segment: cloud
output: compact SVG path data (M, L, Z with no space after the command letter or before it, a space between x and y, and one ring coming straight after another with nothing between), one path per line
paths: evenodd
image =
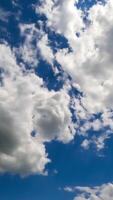
M81 186L69 187L69 186L64 188L64 191L74 193L76 193L76 195L73 200L112 200L113 196L113 184L111 183L105 183L107 184L103 184L99 186L91 187L86 187L88 186L82 187Z
M69 109L70 98L64 89L58 92L50 91L46 88L44 88L42 79L37 76L34 72L30 70L26 70L23 66L17 64L15 56L7 44L0 44L0 66L1 82L0 93L0 173L9 172L15 174L26 175L39 173L40 174L45 174L45 165L50 161L46 152L44 141L50 142L52 140L59 140L63 142L68 142L73 139L75 132L71 117L72 117L71 113ZM34 136L32 136L32 132L36 132Z
M1 8L0 9L0 20L7 23L9 19L9 18L12 14L12 13Z
M113 97L112 93L113 81L113 61L112 57L113 49L112 43L113 29L112 20L113 22L113 2L110 0L104 5L97 4L90 9L86 21L83 20L84 14L76 6L74 0L58 1L58 0L41 1L41 6L36 6L36 12L47 16L46 26L65 37L68 41L71 51L65 48L58 50L55 55L49 45L48 33L45 33L42 27L37 28L36 24L19 24L22 42L19 48L11 50L8 44L6 43L0 45L0 132L0 172L5 172L18 173L22 175L26 175L36 173L44 173L46 165L50 160L46 151L45 142L50 142L56 140L66 143L72 140L76 133L85 137L81 145L84 149L88 149L91 144L95 144L98 150L103 149L106 140L112 132L113 128L112 121L113 115L111 110L113 106ZM46 60L49 64L53 65L55 59L61 65L62 69L72 77L72 81L67 81L67 87L66 85L60 90L56 92L52 90L50 91L44 87L42 79L37 76L34 71L34 67L38 67L39 58ZM71 85L80 92L79 97L70 97L69 92ZM94 132L103 131L102 134L88 138L88 132L90 129ZM75 125L72 120L72 114L70 108L72 108L76 119ZM22 63L18 64L16 61L16 57L20 56ZM93 117L97 113L101 113L100 117ZM26 69L25 65L29 66L30 70ZM106 131L108 126L111 131Z
M65 72L66 72L71 76L74 83L76 87L82 94L80 98L74 100L75 108L75 114L77 118L78 122L79 133L85 136L85 134L88 130L93 129L94 131L98 131L104 129L109 126L112 131L112 119L113 97L112 89L113 87L113 47L112 43L113 31L113 1L109 0L104 4L97 3L89 9L87 15L79 9L78 9L74 0L68 1L57 1L59 0L51 1L53 0L45 1L43 3L41 0L41 6L37 6L36 11L37 13L44 14L47 18L46 25L57 33L63 35L68 41L71 51L67 48L57 50L55 57L57 61L61 66ZM97 138L94 138L89 141L87 139L87 144L95 143L98 149L103 148L105 140L109 137L110 133L105 130L106 134L105 133ZM102 117L96 119L91 123L91 119L94 115L95 114L102 113ZM81 126L80 120L84 120L84 124L82 128ZM82 146L86 145L86 139L85 141ZM112 117L107 117L110 116L110 112Z
M53 64L54 55L53 54L52 50L49 45L49 42L47 34L43 34L42 38L40 40L37 44L37 46L40 51L42 58L48 62L48 63Z
M104 184L100 186L92 187L93 188L89 187L75 187L75 191L76 190L81 194L79 194L73 199L76 200L112 200L113 196L113 184L111 183L107 183L109 184Z
M85 107L90 113L101 112L106 108L112 108L113 104L112 103L112 85L113 83L112 78L113 74L112 65L112 49L113 49L111 41L112 41L113 29L112 21L113 17L111 14L113 9L113 5L112 1L108 1L105 6L97 4L90 9L88 19L90 23L81 34L79 38L75 37L71 38L67 37L72 48L73 52L70 53L65 49L58 52L56 55L57 60L62 66L71 76L73 79L79 86L81 90L84 94L83 103Z
M106 108L112 108L113 104L112 103L112 83L113 85L112 78L113 74L112 65L112 55L113 49L112 45L113 25L112 26L113 15L111 14L113 10L113 4L111 0L107 1L106 5L98 4L94 5L89 11L88 16L86 21L90 21L86 24L83 20L83 14L75 5L75 1L55 1L49 0L51 1L44 1L41 6L42 7L37 7L36 11L42 13L46 15L48 20L47 25L56 31L64 35L68 39L72 52L68 52L68 49L64 49L57 52L56 57L57 61L60 63L64 70L68 72L76 83L78 84L81 90L84 94L84 98L82 100L85 107L90 113L101 112ZM75 32L79 32L80 36L78 37Z
M19 173L22 175L34 173L43 173L45 166L45 164L49 162L49 160L46 153L45 148L43 144L35 140L31 136L31 132L33 128L32 118L33 106L33 93L35 93L35 89L38 87L40 90L41 80L33 74L23 75L21 70L17 64L13 55L9 47L5 45L0 45L1 56L0 57L0 66L3 70L3 84L0 88L0 172L4 172Z
M19 49L15 49L16 54L21 57L22 61L27 64L30 68L37 67L38 65L39 59L41 58L50 64L53 65L53 63L54 57L53 52L50 46L49 45L48 35L46 33L45 34L41 28L39 29L37 28L35 23L33 24L20 24L19 26L20 30L21 38L23 41L22 45L20 42L20 47Z
M65 36L72 38L74 37L76 32L78 32L83 24L82 22L81 15L82 14L80 10L79 10L75 7L75 3L78 1L73 0L67 1L69 0L61 0L63 1L55 0L56 1L50 0L43 0L45 1L41 1L41 6L38 5L36 8L36 13L38 13L46 15L47 19L48 19L47 24L51 29L55 30L55 32L62 34Z
M66 186L65 188L64 186L64 191L72 193L73 191L74 193L74 189L72 187Z
M35 130L39 131L40 135L39 137L43 137L41 138L45 140L51 140L55 138L59 140L64 142L64 143L69 141L73 139L75 134L74 126L71 119L71 113L69 109L69 96L61 90L61 91L56 93L54 92L53 91L51 96L45 94L45 97L42 94L42 99L41 96L40 96L38 104L36 104L34 114L34 118ZM35 115L36 112L36 117ZM38 112L38 116L37 114Z

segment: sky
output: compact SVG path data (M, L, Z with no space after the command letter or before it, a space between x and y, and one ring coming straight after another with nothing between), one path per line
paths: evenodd
M0 0L0 199L3 200L113 200L113 94L112 90L113 86L113 0L7 0Z

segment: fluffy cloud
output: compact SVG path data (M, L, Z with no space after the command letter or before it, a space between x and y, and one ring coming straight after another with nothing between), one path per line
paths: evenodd
M75 134L75 128L79 129L79 134L86 136L89 129L96 131L108 127L113 131L112 118L113 118L111 110L113 106L113 96L112 92L113 82L113 60L112 56L113 52L112 40L113 32L113 4L112 0L109 0L104 6L97 4L90 9L86 21L83 20L84 15L76 6L74 0L61 0L63 1L55 0L45 0L41 2L41 6L36 6L36 13L44 14L47 18L46 25L57 33L61 34L67 38L71 51L68 49L60 49L54 56L48 40L48 33L45 33L42 27L39 30L35 24L20 24L21 37L24 40L19 49L15 49L16 55L21 56L22 63L18 65L14 54L7 44L1 44L0 47L0 130L0 172L6 172L17 173L24 175L35 173L44 173L45 165L50 161L46 152L44 142L49 142L52 140L58 140L66 143L73 139ZM43 86L43 81L34 72L34 67L38 67L38 59L40 56L45 60L52 65L55 58L60 64L64 71L72 77L73 85L82 93L79 98L73 97L71 100L66 87L57 92L49 90ZM111 133L109 131L97 137L94 137L89 140L85 139L81 145L86 149L94 142L98 149L104 148L104 141L108 138ZM73 124L72 119L72 114L69 107L73 108L77 121L76 125ZM102 112L100 119L94 118L93 114ZM24 66L25 63L31 68L28 71ZM81 127L81 121L83 122ZM79 198L84 198L84 196Z
M36 116L34 116L35 129L40 133L40 135L39 137L45 140L51 140L55 138L56 138L59 140L64 142L64 143L69 141L74 138L75 133L74 126L71 120L71 114L68 107L69 107L69 96L65 93L62 91L55 93L53 91L52 95L43 96L39 98L38 105L37 103L35 109L34 113L36 113ZM44 96L44 100L43 98ZM37 114L38 112L38 116Z
M109 115L113 107L113 95L112 91L113 85L113 47L112 43L113 31L113 4L112 0L108 0L105 4L98 3L89 9L87 16L75 6L76 1L73 0L69 1L51 1L53 0L45 1L43 3L41 0L41 6L36 8L36 12L46 15L47 19L47 26L54 30L56 32L64 35L68 41L70 46L71 50L65 48L58 50L55 56L56 60L62 66L63 70L71 76L74 83L79 91L83 94L80 99L76 99L75 107L75 111L78 121L79 121L78 126L80 125L80 120L86 120L86 124L82 127L80 127L82 134L86 132L91 128L96 131L105 127L110 126L110 129L112 129L112 114L110 119ZM104 146L104 142L109 136L109 132L107 132L98 138L94 138L90 141L87 142L87 144L94 142L100 149ZM103 113L104 121L102 116L100 122L94 121L91 123L89 122L91 115L97 113ZM86 145L86 139L85 141L82 146Z
M20 24L19 26L22 40L24 41L23 44L20 44L20 48L16 50L17 55L21 56L22 61L27 64L30 68L36 67L38 66L38 62L40 58L47 61L48 63L53 64L54 55L53 54L51 47L49 45L48 35L43 32L42 29L38 29L36 26L36 24Z
M113 196L113 184L111 183L106 183L108 184L99 185L101 186L89 187L82 187L78 186L74 187L66 187L65 186L64 191L74 193L76 193L76 195L74 199L72 200L112 200Z
M35 140L31 136L31 132L33 129L32 117L33 107L33 96L37 87L40 89L40 86L43 82L33 74L23 75L21 70L16 63L15 58L12 53L9 47L5 45L0 45L1 54L0 55L0 66L3 71L2 87L0 87L0 171L3 172L8 171L8 172L24 174L37 173L43 173L45 165L49 160L45 151L45 148L43 144Z
M91 188L89 187L75 187L75 190L78 190L80 193L81 194L77 196L73 199L76 200L112 200L113 198L113 184L111 183L107 183L109 184L103 184L103 185Z
M112 80L113 74L112 55L113 49L112 45L113 25L112 23L113 17L112 13L113 9L113 1L109 0L105 5L97 4L90 9L88 15L86 22L88 23L83 22L83 15L80 10L75 7L75 1L51 1L44 1L41 6L37 8L37 12L45 14L48 18L47 25L54 29L55 31L60 33L64 35L68 39L72 52L69 53L68 49L64 49L59 51L56 55L56 60L60 63L64 70L68 72L76 83L78 84L81 90L84 94L84 98L82 100L85 107L90 113L101 112L106 108L112 108L113 104L112 88L113 84ZM78 32L79 33L79 37L75 34Z
M67 37L72 38L74 37L76 32L78 32L81 28L83 24L82 20L81 15L82 14L80 10L79 10L75 7L75 3L78 1L73 0L67 1L69 0L61 0L63 1L55 0L43 0L45 1L41 1L41 6L39 7L38 5L36 8L36 12L39 13L46 15L47 19L48 19L47 24L47 25L53 29L58 33L62 34Z
M47 61L48 63L53 64L53 62L54 56L51 48L50 48L48 39L47 34L44 34L40 40L37 44L37 46L40 51L40 53L43 59Z
M1 73L0 102L0 172L5 172L18 173L22 175L26 175L34 173L45 173L45 165L50 161L46 152L44 141L50 141L54 139L59 140L63 142L68 142L73 138L75 133L73 124L71 118L72 117L69 108L70 99L64 90L58 92L50 91L43 87L43 83L41 79L32 71L23 69L23 66L17 66L16 59L14 55L9 46L5 44L0 44L0 65ZM36 132L34 136L32 136L32 131Z
M69 53L68 50L62 50L56 54L56 58L66 71L71 75L73 79L79 86L81 90L84 94L83 103L86 109L91 113L98 112L102 112L106 108L112 108L113 104L112 87L113 83L112 79L113 75L112 52L113 48L112 46L113 24L112 26L113 15L111 14L113 10L113 5L112 1L108 1L105 6L97 4L92 8L90 9L88 19L90 22L88 26L86 26L84 31L80 32L80 36L72 38L67 38L74 52Z

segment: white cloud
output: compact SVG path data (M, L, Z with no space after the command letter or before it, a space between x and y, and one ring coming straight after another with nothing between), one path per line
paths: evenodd
M39 137L45 140L51 140L55 138L59 140L65 142L63 143L68 142L74 138L75 133L74 126L71 119L71 113L69 109L69 103L70 99L68 95L62 90L58 92L54 92L50 93L50 96L48 93L44 95L45 94L40 95L39 99L38 104L36 103L34 114L34 120L35 128L40 134L40 136ZM36 117L35 115L36 112Z
M32 74L23 75L20 69L16 63L15 59L9 47L4 45L0 45L1 56L0 57L0 66L4 71L3 85L0 89L0 172L5 172L7 171L13 173L19 173L22 175L34 173L43 173L46 164L49 160L46 154L44 145L39 142L35 140L31 136L31 132L33 129L32 117L33 107L33 96L37 87L40 89L42 82L39 78Z
M69 0L61 0L63 1L55 0L56 1L50 0L45 0L40 3L42 3L40 7L39 8L39 4L36 8L36 12L38 13L45 14L47 17L48 18L47 25L53 29L58 33L62 34L67 37L72 38L74 37L76 32L78 32L81 28L83 24L82 22L81 15L81 11L76 8L75 6L75 2L78 2L74 0L67 1Z
M24 64L18 65L14 54L7 44L0 45L0 69L2 69L0 76L0 142L0 172L6 172L17 173L24 175L35 173L44 173L46 164L50 161L46 152L44 141L49 142L52 140L58 140L66 143L72 140L76 133L75 128L79 129L79 134L87 137L88 130L98 131L109 126L112 131L113 129L112 120L113 116L110 110L113 106L113 96L112 92L113 84L113 60L112 56L113 52L112 38L113 34L113 4L112 0L108 1L105 6L97 4L90 9L88 19L90 24L85 24L83 21L83 14L75 5L75 0L60 0L43 0L41 6L36 7L36 11L46 15L47 19L47 26L56 32L64 35L67 39L72 51L71 52L67 49L58 50L55 56L56 60L60 63L64 71L68 73L73 78L73 85L84 95L77 98L70 98L67 91L71 87L68 82L66 86L61 90L57 92L49 90L43 86L43 82L33 71L33 67L37 67L38 63L38 56L40 56L49 63L53 65L54 56L51 47L50 47L47 33L44 33L42 29L38 29L35 24L20 24L21 35L24 39L24 42L19 49L15 49L16 53L21 55L22 61L32 67L32 71L27 71L24 66ZM92 143L96 145L98 150L103 149L105 141L112 132L107 132L102 134L97 137L95 136L89 139L85 138L81 146L87 150ZM73 125L72 118L72 114L69 108L70 106L70 101L71 99L71 107L75 110L75 114L77 119L77 123ZM94 119L90 122L91 115L98 112L102 112L100 119ZM76 198L85 200L84 194L81 196ZM32 131L36 133L35 137L30 136ZM81 127L80 120L85 121ZM91 196L92 199L101 197ZM102 192L103 191L103 186L99 188ZM72 189L67 188L65 189L69 191ZM80 33L79 37L75 34ZM7 16L3 15L5 20Z
M113 184L111 183L107 183L105 184L101 184L103 185L93 187L89 187L85 186L86 187L79 186L71 187L69 186L64 188L64 191L69 192L76 193L76 195L73 200L112 200L113 198Z
M80 195L79 193L74 199L75 200L112 200L113 198L113 184L111 183L107 183L109 184L104 184L100 186L92 187L93 188L89 187L75 187L75 191L79 191Z
M112 1L108 1L108 2L105 6L101 5L96 5L90 9L89 14L89 18L91 22L84 32L81 32L81 36L79 38L75 37L71 38L67 37L72 48L73 52L69 53L65 50L60 51L55 55L58 61L67 72L71 75L73 79L79 86L84 94L83 103L85 107L90 113L103 111L106 108L112 108L113 104L112 87L113 82L112 79L113 75L112 54L112 48L113 50L112 44L113 26L112 21L113 17L112 13L113 9L113 5Z
M74 193L74 188L67 186L65 188L64 186L64 191L72 193L73 191Z
M95 135L89 139L84 139L82 143L81 142L81 147L82 147L86 150L88 150L91 144L92 145L93 143L93 146L94 144L98 151L99 151L105 147L105 141L110 137L111 133L110 131L105 131L107 132L103 133L99 136L95 136Z
M43 58L43 59L47 61L48 63L53 64L53 60L54 58L52 50L49 45L49 43L48 38L46 33L45 36L44 34L38 43L37 44L38 49L39 48L41 55Z
M94 5L89 11L87 19L88 23L83 23L83 13L74 6L75 1L44 1L41 7L38 7L36 11L45 14L48 20L47 25L56 32L64 35L67 39L72 51L71 52L67 49L58 50L56 54L56 59L61 65L64 71L65 71L72 77L74 84L78 87L79 91L83 93L83 98L82 96L80 100L76 99L75 108L75 112L77 116L78 120L85 119L87 122L84 129L82 126L82 130L85 134L85 129L87 129L86 131L91 128L96 131L104 127L109 126L112 130L112 117L107 118L108 114L113 107L113 95L112 91L113 85L113 57L112 59L113 49L112 41L113 33L113 0L108 0L105 5L99 4ZM92 124L88 121L92 114L98 113L102 112L106 119L99 122L96 121ZM98 139L104 142L105 138L108 138L109 134ZM105 145L101 143L99 148ZM79 37L75 34L78 32L79 33Z
M16 50L17 55L18 55L18 51L21 56L22 60L31 67L37 67L38 65L39 58L41 58L47 61L48 63L53 64L54 55L53 54L51 47L49 45L48 35L43 32L42 30L37 28L36 25L37 24L20 24L20 27L21 37L25 39L24 40L23 45L20 45L20 48Z
M20 24L19 26L21 35L24 39L23 45L21 44L20 43L20 48L16 50L16 53L21 55L22 60L31 67L37 67L38 63L38 54L36 46L36 41L35 41L37 37L37 41L38 39L40 34L38 29L36 28L35 24Z
M44 142L46 141L50 142L53 138L64 142L68 142L73 138L75 133L73 124L71 118L71 113L69 109L69 105L70 99L65 90L62 90L58 92L50 91L43 87L43 81L31 71L23 70L23 68L16 63L16 59L11 50L9 46L5 44L0 44L0 66L1 70L2 82L0 89L0 172L5 172L18 173L21 175L26 175L36 173L44 173L45 169L45 165L50 161L46 152ZM36 132L36 136L32 138L31 134L32 130Z
M82 18L83 14L76 8L74 0L68 1L51 1L53 0L46 1L42 2L41 7L37 7L36 11L42 13L46 15L48 19L47 24L49 26L57 32L63 34L68 40L69 44L73 51L70 53L66 49L58 51L56 55L56 59L62 66L64 70L68 72L84 94L84 98L82 100L85 107L90 113L101 112L106 108L112 108L113 104L113 100L112 89L113 83L112 79L113 75L112 55L113 49L112 43L113 27L112 20L113 22L113 14L112 16L113 8L113 2L110 0L104 5L97 4L90 9L88 19L90 21L88 25L84 23ZM80 32L80 37L76 37L76 32Z
M75 135L75 128L79 129L79 134L86 137L88 130L98 131L109 126L112 131L113 129L112 120L113 116L110 110L113 106L113 96L112 92L113 84L113 60L112 56L113 52L112 38L113 34L113 2L109 0L105 6L97 4L90 9L88 19L90 22L87 26L83 21L83 14L75 5L75 1L73 0L68 1L48 0L43 1L41 6L36 8L36 12L44 13L47 17L47 26L55 30L55 32L62 34L68 39L68 42L72 50L70 53L68 49L63 49L58 51L55 56L56 60L60 63L65 72L69 73L73 79L73 84L79 91L83 92L83 97L75 98L70 99L67 90L70 88L69 83L61 90L57 92L53 91L49 91L43 87L43 81L33 71L28 71L24 68L24 64L18 65L14 54L7 44L0 45L0 69L2 69L0 76L1 83L0 92L0 171L4 172L8 171L12 173L17 173L24 175L35 173L44 173L45 165L49 162L44 143L45 141L58 140L66 143L73 139ZM37 67L38 63L38 56L40 56L49 63L53 64L54 56L51 48L49 45L48 35L43 32L42 29L38 29L35 24L20 24L21 36L25 39L23 44L19 49L23 61L31 67ZM103 149L105 141L112 132L107 132L102 134L97 137L95 136L89 139L85 138L81 146L87 150L92 143L96 145L98 150ZM75 110L75 114L77 119L77 123L73 125L72 116L70 109L70 100L71 100L71 107ZM91 115L98 112L102 112L100 119L94 119L90 121ZM30 136L32 131L36 133L35 137ZM84 125L80 125L80 120L84 120ZM75 35L79 31L80 36ZM15 50L16 54L18 49Z

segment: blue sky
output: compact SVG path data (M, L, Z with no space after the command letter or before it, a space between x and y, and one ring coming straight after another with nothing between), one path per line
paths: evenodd
M112 93L113 79L113 59L112 61L113 47L112 41L113 33L113 5L112 0L101 1L87 0L78 0L80 1L68 0L56 1L50 0L0 0L0 87L0 199L5 200L88 200L95 199L111 200L113 196L113 138L113 98Z
M51 166L48 166L49 170L49 174L47 177L39 176L31 176L23 179L18 176L4 175L0 176L0 186L1 188L0 193L1 199L29 199L39 199L43 200L50 199L73 199L75 194L68 193L63 191L59 189L69 185L74 186L78 185L83 186L91 186L100 185L104 183L112 182L113 178L112 171L113 166L112 151L113 151L112 144L112 139L109 143L109 150L104 151L106 157L99 157L91 151L86 152L82 152L79 147L79 143L77 142L73 145L69 145L65 146L61 144L55 143L49 145L48 150L49 154L52 159L52 163ZM59 173L54 175L54 169L57 169Z

